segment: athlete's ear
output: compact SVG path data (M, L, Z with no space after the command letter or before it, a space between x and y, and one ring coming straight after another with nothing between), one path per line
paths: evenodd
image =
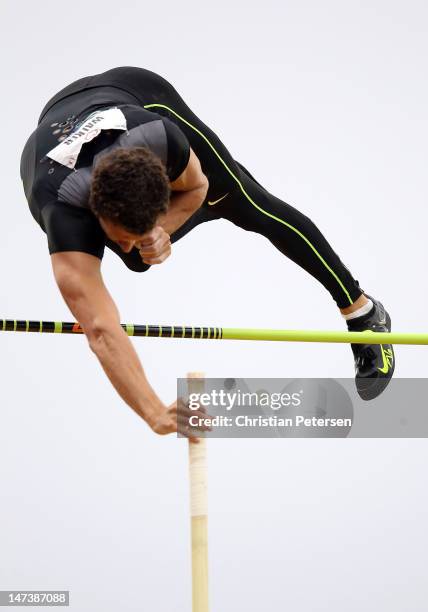
M208 180L203 172L198 158L192 149L190 149L190 155L188 164L181 175L174 181L170 183L171 191L189 191L206 186L208 187Z

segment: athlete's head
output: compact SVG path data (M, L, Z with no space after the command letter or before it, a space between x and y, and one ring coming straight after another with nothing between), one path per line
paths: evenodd
M92 179L89 204L91 209L98 218L108 237L119 244L124 250L130 250L133 245L129 248L123 248L139 238L154 227L159 216L167 211L170 193L169 181L165 168L159 158L148 149L141 147L127 149L123 148L115 150L102 158L95 166Z

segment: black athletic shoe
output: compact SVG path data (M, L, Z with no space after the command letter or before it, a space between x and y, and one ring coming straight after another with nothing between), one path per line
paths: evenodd
M395 366L395 361L393 347L389 344L380 345L360 344L350 344L354 355L356 376L355 380L358 393L363 400L372 400L382 393L392 378ZM372 310L366 315L347 321L349 331L364 331L371 330L375 332L391 332L391 318L381 303L366 295L374 304Z

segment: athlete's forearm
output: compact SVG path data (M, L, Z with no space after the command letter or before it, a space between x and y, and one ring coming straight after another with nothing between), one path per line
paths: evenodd
M208 182L190 191L178 192L172 192L170 199L169 207L167 213L159 218L158 224L162 226L166 233L172 234L187 221L202 204L205 200L208 189Z
M153 428L160 417L165 411L165 407L150 385L146 377L140 360L129 338L119 324L111 324L103 328L87 333L89 344L92 350L96 355L109 379L123 400Z

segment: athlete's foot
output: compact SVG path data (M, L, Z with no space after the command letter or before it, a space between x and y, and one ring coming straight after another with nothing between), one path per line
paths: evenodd
M363 400L372 400L382 393L390 381L395 367L395 361L393 347L389 344L380 345L360 344L351 344L355 360L356 384L358 393ZM382 304L369 296L367 296L373 303L373 307L370 312L360 317L348 320L347 323L349 331L364 331L387 332L391 331L391 319Z

